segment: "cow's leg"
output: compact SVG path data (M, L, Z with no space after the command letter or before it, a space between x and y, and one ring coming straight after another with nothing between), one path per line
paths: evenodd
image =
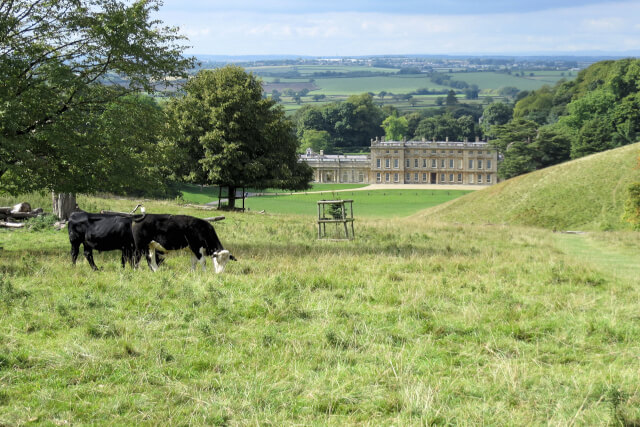
M194 271L195 271L196 267L196 263L198 262L198 259L195 254L192 253L191 262L191 270Z
M201 247L199 251L200 253L200 258L199 262L200 262L202 266L203 272L206 272L206 251L204 247Z
M155 248L150 245L148 252L146 254L148 264L151 270L155 272L158 268L158 266L156 262L156 253Z
M98 269L94 262L92 251L91 247L88 247L85 243L84 246L84 255L91 267L94 271L97 271Z
M72 264L75 266L79 253L79 251L80 243L71 242L71 256Z
M202 266L203 271L206 271L206 249L203 247L198 247L189 245L193 255L192 258L192 268L195 269L195 262L198 261Z

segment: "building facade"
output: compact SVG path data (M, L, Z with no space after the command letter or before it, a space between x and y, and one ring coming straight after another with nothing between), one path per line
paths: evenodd
M371 155L332 155L316 154L309 150L300 158L314 169L314 182L325 183L357 183L406 184L491 185L497 182L497 151L484 142L416 141L387 141L377 138L371 141Z

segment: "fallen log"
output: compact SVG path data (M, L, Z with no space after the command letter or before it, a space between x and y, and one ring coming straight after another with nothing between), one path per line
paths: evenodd
M225 216L215 216L217 217L213 217L203 218L203 219L210 222L220 221L225 219Z
M34 213L28 212L30 213L22 212L15 212L11 213L11 212L6 214L4 213L0 213L0 218L7 219L5 218L19 219L34 218L39 216L43 214L39 213Z
M9 228L20 228L24 227L24 224L22 223L15 223L0 221L0 227Z
M142 204L138 204L130 213L114 211L105 210L101 210L100 213L105 214L118 215L126 217L131 217L137 210L143 206Z

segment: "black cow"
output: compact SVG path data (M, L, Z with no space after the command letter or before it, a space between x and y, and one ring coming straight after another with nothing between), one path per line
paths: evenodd
M158 250L163 251L177 250L185 248L189 248L192 252L192 268L195 269L196 260L200 262L204 270L206 270L206 256L211 256L216 273L221 273L229 259L237 260L229 251L224 249L212 225L205 220L185 215L170 215L145 214L134 217L132 227L136 251L136 265L143 253L146 257L149 267L155 272L158 267L154 255Z
M133 267L135 245L132 233L132 218L111 214L99 214L80 211L71 213L68 224L69 239L71 244L71 251L72 263L75 265L78 256L80 243L84 246L84 255L94 271L98 269L94 262L92 253L94 249L100 251L122 250L121 260L123 269L128 261Z

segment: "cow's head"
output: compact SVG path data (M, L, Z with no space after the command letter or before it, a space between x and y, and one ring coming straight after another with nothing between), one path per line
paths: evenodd
M214 264L215 272L218 274L223 272L225 268L227 262L230 260L236 261L236 258L227 250L220 250L222 251L217 251L213 253L212 258Z

